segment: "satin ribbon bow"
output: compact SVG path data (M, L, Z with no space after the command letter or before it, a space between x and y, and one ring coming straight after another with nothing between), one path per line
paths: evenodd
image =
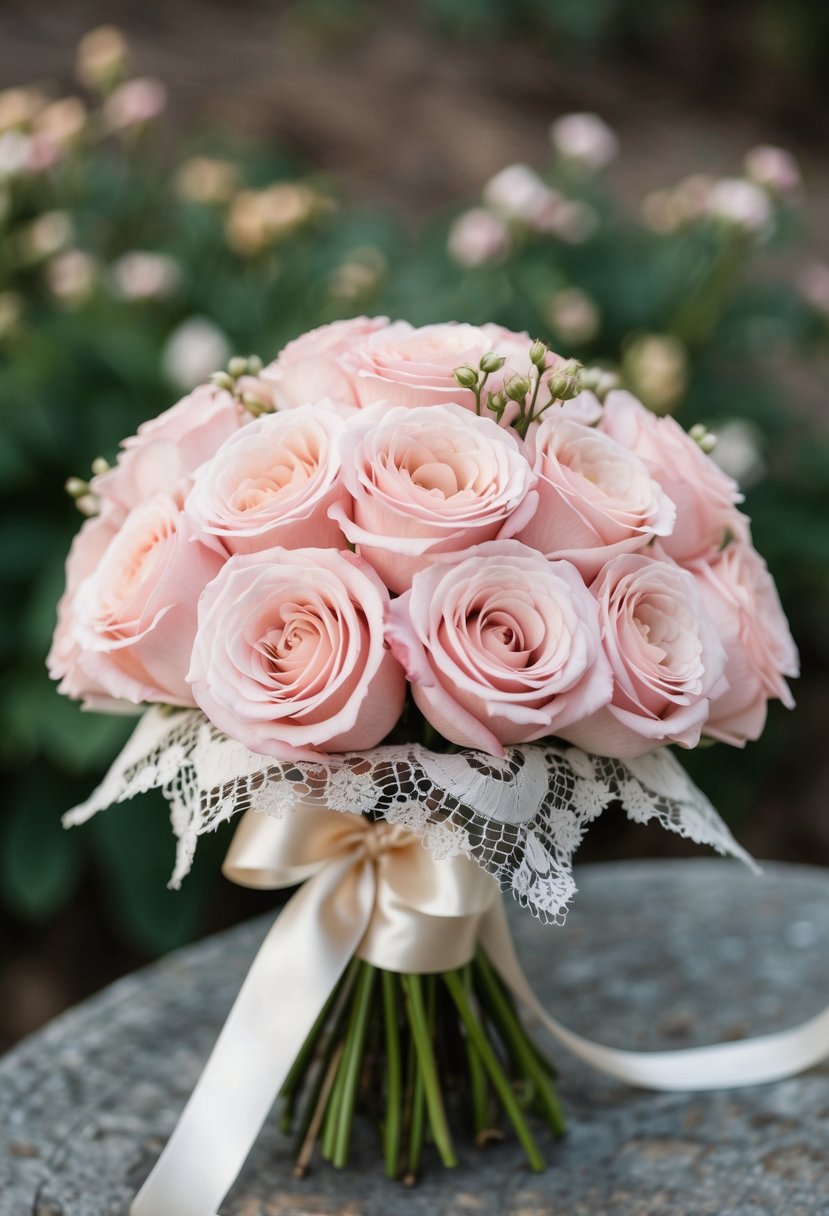
M440 972L464 965L480 944L509 987L555 1039L595 1069L629 1083L653 1090L703 1090L751 1085L794 1075L829 1057L829 1010L793 1029L752 1039L678 1051L634 1052L609 1048L577 1035L551 1017L538 1001L518 962L495 881L464 856L436 862L416 835L400 827L305 804L281 821L251 810L243 817L223 867L227 877L243 885L271 889L304 883L282 911L259 950L203 1072L159 1161L130 1209L132 1216L212 1216L235 1180L305 1038L354 954L381 968L404 972Z
M184 1112L156 1166L131 1207L131 1216L211 1216L233 1184L304 1040L354 954L378 967L403 972L437 972L457 968L473 957L484 916L501 903L497 883L469 859L459 856L436 863L415 834L397 826L310 805L299 805L283 820L248 811L241 821L222 869L227 877L241 885L274 889L304 883L280 913L257 955Z

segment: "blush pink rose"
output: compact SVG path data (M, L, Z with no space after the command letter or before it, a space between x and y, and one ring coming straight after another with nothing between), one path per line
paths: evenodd
M267 366L260 375L270 385L278 409L289 409L327 397L353 406L357 403L351 376L342 369L342 357L369 335L387 326L388 317L369 318L359 317L353 319L336 321L309 331L286 345L276 360Z
M613 391L607 397L600 426L612 438L642 459L651 475L663 488L676 505L676 521L672 533L661 541L661 546L668 555L682 563L699 559L709 560L719 551L728 536L744 538L748 535L747 520L735 507L743 499L738 487L671 417L657 417L627 391Z
M104 688L85 673L80 666L81 650L75 636L75 616L78 587L93 574L117 531L112 517L96 516L86 520L73 540L66 563L66 587L57 608L57 623L47 660L47 668L52 679L60 681L59 692L74 699L81 699L87 707L113 710L114 705Z
M566 562L552 562L516 541L495 542L440 560L415 576L410 592L391 602L387 611L387 633L392 650L405 667L416 704L430 723L450 742L503 756L503 746L561 733L562 729L595 713L612 695L612 677L600 643L596 604L575 568Z
M94 478L91 484L92 491L100 497L104 513L112 509L119 518L160 491L169 494L181 502L191 483L191 476L198 467L213 456L223 442L252 417L229 392L208 384L199 387L168 410L141 425L136 434L124 440L115 467Z
M694 568L702 599L724 645L727 661L725 674L729 684L728 690L712 702L704 734L737 746L759 737L765 725L768 698L777 698L788 708L793 708L794 700L784 678L799 675L798 654L772 578L764 561L751 545L736 542L731 544L711 563Z
M634 758L667 743L695 747L708 716L710 703L725 692L725 653L692 574L671 561L625 553L609 561L590 589L598 603L603 646L614 676L614 690L611 702L594 714L560 732L565 739L596 754L620 758Z
M367 749L379 743L398 721L405 697L405 674L384 643L383 615L389 594L370 566L359 557L331 549L274 549L262 553L233 556L205 591L199 606L199 624L189 678L196 702L217 727L252 750L283 759L311 758L317 753Z
M79 664L84 673L113 697L135 703L154 702L192 706L193 700L186 678L196 627L196 603L206 584L216 576L223 560L195 539L176 502L168 495L160 492L131 512L96 564L95 569L78 587L75 599L74 636L80 648Z
M462 392L454 376L454 368L466 363L477 367L482 356L493 350L507 357L509 365L487 380L487 390L498 388L509 368L526 373L530 365L529 357L530 339L495 326L478 327L454 322L416 327L404 321L398 321L374 332L342 358L342 365L351 377L358 405L365 408L380 401L388 401L396 405L412 407L459 402L469 409L474 409L474 397L470 391Z
M620 553L640 550L657 536L669 537L677 514L673 503L648 472L643 462L607 435L561 414L552 408L527 440L532 462L538 477L539 509L517 538L549 556L569 560L578 568L587 582L591 581L607 561Z
M354 416L347 425L343 443L343 480L351 499L350 506L335 505L330 512L350 542L371 563L392 591L406 590L413 576L439 553L454 552L480 542L510 536L526 524L536 506L535 479L518 438L489 419L472 415L456 403L427 407L373 407Z
M255 552L274 547L345 547L345 540L338 526L328 518L329 507L348 498L341 481L340 445L344 424L340 416L323 402L265 416L229 437L213 458L199 468L184 508L201 539L226 554Z

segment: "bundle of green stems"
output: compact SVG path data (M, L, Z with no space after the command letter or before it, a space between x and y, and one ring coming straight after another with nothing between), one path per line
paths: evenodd
M521 1143L530 1169L541 1172L546 1165L530 1122L536 1113L556 1138L564 1134L564 1118L554 1086L554 1070L527 1033L506 988L482 951L460 970L424 975L387 972L355 957L319 1015L295 1061L280 1092L282 1131L296 1136L295 1176L305 1176L316 1153L339 1169L349 1163L355 1115L365 1116L378 1128L386 1175L412 1186L419 1174L425 1148L430 1142L444 1167L458 1164L454 1130L465 1125L479 1146L504 1139L510 1127Z

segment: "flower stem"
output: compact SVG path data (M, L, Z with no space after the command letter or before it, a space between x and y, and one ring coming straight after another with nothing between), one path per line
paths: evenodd
M486 1075L480 1055L470 1036L466 1034L465 1043L470 1082L470 1092L474 1131L476 1140L480 1144L488 1135L488 1089ZM472 996L472 967L468 965L463 968L464 987L468 997Z
M462 980L458 972L443 972L443 978L469 1035L478 1051L486 1071L525 1151L531 1169L535 1172L543 1171L545 1163L531 1132L508 1079L502 1069L491 1045L466 996Z
M409 1124L409 1139L407 1159L407 1170L403 1180L405 1186L413 1186L416 1182L421 1160L425 1126L425 1090L424 1081L413 1039L410 1043L409 1064L409 1085L411 1097Z
M371 1004L376 968L363 962L358 976L350 1021L346 1036L342 1064L338 1075L343 1077L339 1098L332 1160L335 1167L341 1168L347 1165L354 1111L356 1103L371 1008Z
M321 1105L321 1115L325 1116L341 1053L342 1038L349 1010L349 1000L356 974L356 959L351 965L339 990L334 1017L331 1025L326 1034L320 1055L320 1061L299 1129L297 1140L301 1146L308 1135L311 1124L320 1101L320 1096L327 1080L329 1069L331 1069L330 1083L327 1088L325 1101ZM330 1068L336 1054L335 1068Z
M328 1103L339 1066L343 1048L341 1042L333 1052L325 1067L320 1072L320 1084L314 1095L314 1099L309 1108L309 1117L304 1128L299 1150L295 1162L293 1173L294 1177L300 1179L305 1177L308 1171L321 1126L325 1117Z
M519 1019L501 987L489 962L484 956L479 954L475 961L476 977L481 988L485 992L488 1006L505 1044L516 1066L532 1084L534 1093L549 1125L557 1137L564 1135L565 1123L561 1107L554 1089L540 1060Z
M325 1026L337 998L347 981L345 975L336 985L314 1023L291 1067L283 1083L279 1096L284 1102L279 1126L286 1135L292 1130L297 1098L314 1057Z
M423 978L415 973L401 976L406 1002L406 1007L417 1057L419 1075L422 1079L429 1120L434 1140L444 1166L450 1168L458 1165L443 1101L432 1044L432 1034L427 1016L423 993Z
M402 1100L402 1070L398 1006L395 974L384 970L382 974L382 984L387 1078L386 1115L384 1133L385 1167L387 1177L396 1178L399 1171L399 1164L402 1126L401 1120Z

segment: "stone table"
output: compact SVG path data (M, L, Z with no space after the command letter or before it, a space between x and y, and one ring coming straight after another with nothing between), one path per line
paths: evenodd
M343 1174L321 1164L302 1183L292 1180L290 1146L270 1120L221 1214L231 1216L547 1216L827 1216L829 1212L829 1065L785 1082L741 1090L694 1095L641 1093L595 1073L559 1050L560 1089L569 1114L569 1136L546 1152L551 1166L545 1175L529 1174L513 1141L482 1151L463 1146L461 1167L446 1173L427 1155L424 1180L410 1192L382 1177L373 1139L357 1140L353 1168ZM577 870L580 892L565 928L543 927L517 908L513 923L527 973L549 1009L572 1027L609 1045L636 1048L678 1047L784 1028L819 1012L829 1001L829 872L771 863L759 880L733 862L696 860L602 864ZM114 985L38 1033L0 1061L0 1216L123 1216L177 1119L270 919L250 922L183 951Z

